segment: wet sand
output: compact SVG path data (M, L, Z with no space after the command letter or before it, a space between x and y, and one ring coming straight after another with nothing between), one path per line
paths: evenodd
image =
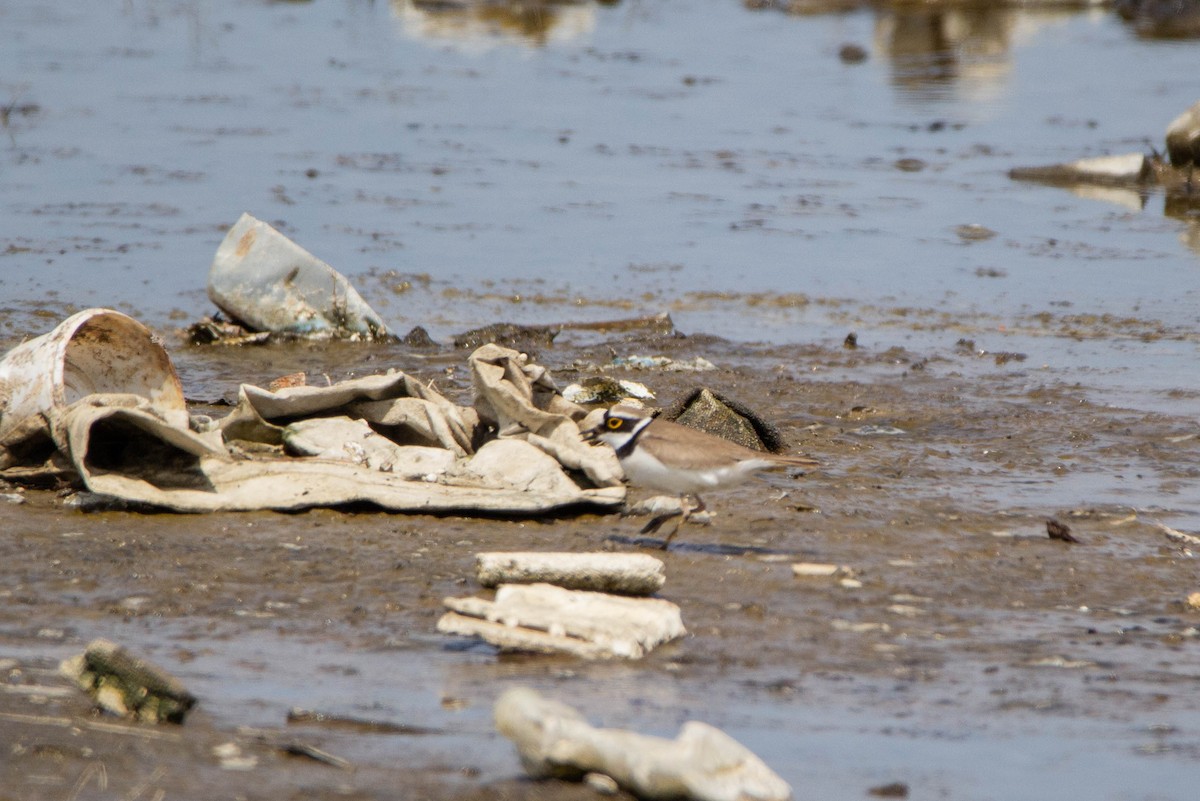
M1196 546L1169 539L1155 523L1200 532L1196 485L1198 226L1194 206L1145 191L1078 191L1010 181L1009 169L1155 147L1167 122L1194 101L1194 42L1147 39L1106 10L914 7L826 3L578 3L507 16L408 2L198 4L190 0L106 5L10 2L0 16L11 37L0 55L0 345L4 350L89 305L125 310L163 334L194 411L223 415L238 386L304 370L313 383L402 368L466 403L469 379L452 335L483 324L591 321L669 311L686 338L568 333L531 348L564 386L616 353L708 358L715 373L630 373L666 405L700 382L756 409L822 467L706 496L715 523L685 528L666 553L666 598L680 605L690 636L634 663L507 655L435 632L443 596L475 594L473 554L491 550L654 551L635 519L590 515L524 520L388 515L365 508L203 516L70 510L70 487L23 490L24 503L0 503L0 799L318 798L593 798L588 787L524 781L513 748L492 730L491 705L503 689L521 683L578 706L594 723L671 736L687 718L709 721L745 743L794 786L796 799L848 799L905 786L910 798L1192 801L1200 741ZM174 330L212 312L203 284L216 245L246 209L345 273L399 335L422 324L438 346L307 344L238 349L187 347ZM54 669L97 636L115 640L179 676L201 701L184 727L133 726L99 715ZM837 578L795 578L796 561L845 565ZM306 744L346 760L346 769L292 754ZM1067 524L1078 545L1049 538L1046 519ZM295 707L326 714L326 722L288 718ZM861 46L866 61L842 60L845 44Z
M623 337L574 346L569 339L538 354L563 384L576 377L570 366L616 351L707 357L721 369L703 374L634 373L666 402L699 382L751 403L822 466L802 477L776 476L707 498L718 514L711 526L688 525L664 555L669 580L660 595L680 605L690 636L634 663L586 663L568 658L496 655L489 647L435 633L443 596L481 593L473 578L473 554L493 550L654 550L635 519L589 515L546 520L492 520L381 514L367 509L201 516L67 511L55 490L27 490L25 504L0 504L0 555L6 567L0 648L8 681L0 695L0 725L8 750L0 774L13 798L294 797L578 798L590 789L523 781L513 748L490 728L490 705L505 687L523 683L579 706L596 723L667 735L693 717L720 726L760 754L804 798L854 798L893 782L905 783L914 798L1184 798L1191 791L1200 738L1194 659L1200 616L1185 600L1197 587L1193 554L1153 525L1192 482L1198 441L1190 417L1096 403L1092 388L1025 361L980 354L950 340L929 351L846 349L839 343L756 347L697 335L680 339ZM202 700L183 727L127 725L98 715L53 672L56 663L99 635L116 640L176 674ZM353 374L382 362L447 380L450 396L467 388L444 368L464 355L378 346L357 349L363 363L321 361L321 348L303 348L305 363ZM250 358L273 363L275 376L297 352L270 348L224 355L247 373ZM360 724L287 723L292 707L358 720ZM349 761L348 770L284 752L301 742ZM794 561L845 565L841 577L794 577ZM185 376L215 357L213 348L174 351ZM1079 545L1050 539L1045 520L1067 523Z

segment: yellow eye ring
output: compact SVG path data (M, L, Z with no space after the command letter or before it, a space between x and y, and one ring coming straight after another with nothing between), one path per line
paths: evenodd
M619 418L609 418L606 422L607 427L612 430L617 430L621 428L624 422Z

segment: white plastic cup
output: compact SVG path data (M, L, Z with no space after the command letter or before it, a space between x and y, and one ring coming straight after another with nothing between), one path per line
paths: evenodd
M22 422L34 415L43 415L48 421L72 403L94 394L122 393L146 397L168 423L184 428L188 427L188 416L181 383L166 351L143 324L124 314L110 309L92 308L72 315L50 332L13 348L0 361L0 441Z

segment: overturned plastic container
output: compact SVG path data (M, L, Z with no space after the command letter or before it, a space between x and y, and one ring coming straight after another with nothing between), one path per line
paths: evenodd
M94 394L132 394L146 398L168 423L187 429L188 417L182 386L168 354L145 325L130 317L111 309L93 308L72 315L50 332L13 348L0 361L0 442L7 440L14 431L32 418L42 418L51 422L59 412L77 401Z
M238 322L253 330L323 337L378 339L391 336L380 316L368 305L344 276L266 223L245 212L229 231L215 254L209 273L208 296L221 310Z

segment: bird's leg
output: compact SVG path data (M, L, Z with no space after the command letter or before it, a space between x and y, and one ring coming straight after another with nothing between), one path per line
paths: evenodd
M683 511L675 511L653 517L638 533L645 535L657 532L659 528L670 519L681 516Z
M693 513L704 511L706 508L702 499L699 495L693 494L681 496L681 510L679 514L680 519L671 532L666 536L662 545L663 550L667 549L671 541L681 528L688 520ZM689 496L695 500L695 506L689 506L688 501Z

